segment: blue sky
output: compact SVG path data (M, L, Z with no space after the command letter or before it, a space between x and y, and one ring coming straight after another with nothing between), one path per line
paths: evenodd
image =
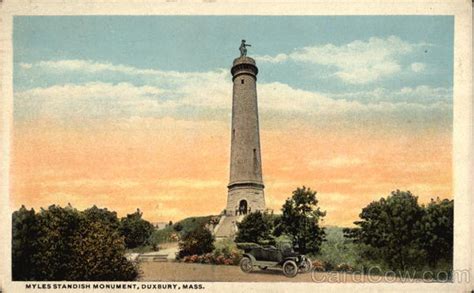
M383 78L383 85L390 88L420 84L452 87L453 21L452 16L393 16L389 17L359 16L302 17L296 16L275 17L261 16L227 16L221 17L199 16L150 16L146 17L98 16L59 17L16 17L14 21L14 36L15 62L29 63L47 60L82 59L126 65L139 68L151 68L166 70L203 72L220 68L228 68L232 59L237 56L240 39L245 38L252 45L248 55L257 56L290 53L299 48L330 44L341 46L358 40L367 41L371 38L385 39L393 35L410 44L427 44L417 47L412 53L396 57L402 66L406 67L415 62L426 64L430 73ZM349 86L323 76L332 68L325 66L314 66L310 68L301 63L287 62L284 64L259 63L262 82L280 81L303 89L314 90L346 90ZM368 88L367 84L352 88ZM37 82L47 84L46 79ZM17 79L21 88L23 81Z
M453 50L453 16L133 16L29 16L14 18L14 87L17 94L15 112L16 117L33 119L40 115L61 116L64 121L77 111L75 101L84 109L79 114L89 113L94 118L142 116L200 117L206 119L227 119L231 93L229 69L233 58L237 57L240 40L244 38L252 45L248 54L256 59L260 70L259 78L260 102L263 115L274 117L275 112L306 112L314 108L320 118L335 110L351 123L355 120L364 118L369 110L374 117L394 117L394 125L410 116L419 116L423 124L432 121L450 129L452 116ZM58 87L67 92L78 91L78 99L71 101L54 97L62 94ZM202 97L194 96L191 88L200 89ZM147 102L151 107L130 107L131 103L142 105ZM131 95L110 95L114 90ZM393 112L387 116L382 109Z

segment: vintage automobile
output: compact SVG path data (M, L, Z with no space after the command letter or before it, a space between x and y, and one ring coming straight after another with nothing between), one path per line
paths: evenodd
M263 270L272 267L281 268L285 276L290 277L295 277L298 272L306 273L310 271L312 267L311 259L294 251L293 247L290 242L280 242L273 246L270 245L264 246L253 243L237 243L237 247L245 252L240 262L240 267L243 272L248 273L257 267Z

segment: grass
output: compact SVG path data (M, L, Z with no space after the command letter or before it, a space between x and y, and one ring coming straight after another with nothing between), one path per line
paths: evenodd
M312 256L322 261L328 262L334 266L344 263L355 267L360 259L359 254L357 250L356 244L346 240L343 235L343 228L341 227L328 226L325 230L326 232L326 241L322 242L320 253L314 256Z
M177 241L172 239L171 235L174 233L178 233L174 229L175 225L181 224L182 229L179 233L182 235L191 231L195 229L199 226L208 223L213 216L204 216L202 217L192 217L186 218L176 223L172 226L168 226L163 229L159 230L155 230L150 238L153 243L159 244Z
M370 260L366 259L361 256L361 247L344 238L343 233L343 227L338 227L330 226L326 228L326 241L323 242L319 254L309 256L314 260L319 260L325 263L327 270L334 270L338 265L345 264L349 265L354 271L367 273L368 268L378 267L379 269L373 270L371 274L378 275L382 275L387 272L392 272L382 261ZM415 271L409 270L402 272L398 272L397 275L404 276L410 276L410 278L423 278L423 272L431 272L431 277L436 281L446 281L446 271L449 275L449 279L452 269L452 265L441 261L436 268L433 268L426 266ZM439 271L442 274L438 275Z

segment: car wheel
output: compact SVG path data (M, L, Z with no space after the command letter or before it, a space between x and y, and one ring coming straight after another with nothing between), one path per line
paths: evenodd
M253 267L251 259L247 257L243 257L240 262L240 267L243 272L248 273L252 271Z
M303 261L302 265L300 266L300 270L302 273L306 273L310 272L312 268L312 264L310 259L309 258L305 258Z
M290 260L287 260L283 265L283 272L285 276L290 277L294 277L297 275L298 269L298 268L295 262Z

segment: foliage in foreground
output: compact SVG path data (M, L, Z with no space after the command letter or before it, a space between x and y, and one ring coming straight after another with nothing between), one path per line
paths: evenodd
M210 231L202 225L189 232L185 234L182 238L179 243L179 247L178 258L182 258L186 256L195 255L201 255L212 252L215 248L214 243L214 237Z
M360 215L361 220L353 223L360 227L345 230L345 236L356 243L364 245L365 249L362 253L369 259L381 261L393 270L402 270L421 268L427 264L435 268L439 262L452 263L453 239L453 212L454 204L453 200L433 200L426 206L418 204L417 197L408 191L404 192L397 190L387 197L371 203L363 209Z
M269 214L256 211L245 216L243 220L239 223L237 223L238 231L235 240L238 243L243 242L247 242L263 244L266 243L270 244L275 242L274 237L272 234L274 225L272 217Z
M343 228L339 227L330 226L326 228L326 241L322 244L320 252L315 255L309 255L313 262L313 269L317 271L326 272L336 271L349 272L353 272L361 274L382 275L388 271L392 275L411 278L425 278L431 280L445 281L451 279L452 268L452 264L446 261L439 261L436 266L432 266L426 263L417 268L409 268L403 271L391 268L381 259L370 254L374 252L369 246L361 243L356 243L351 240L344 237ZM423 273L428 271L432 273L426 274Z
M205 216L201 217L192 217L186 218L178 222L173 225L168 226L163 229L153 231L148 241L151 246L158 247L160 244L170 242L177 242L181 237L190 232L194 230L198 227L207 224L214 216Z
M151 235L154 229L153 225L147 221L142 218L143 213L137 209L136 213L129 214L125 217L120 220L119 230L122 236L124 236L125 244L127 248L135 248L145 244L148 239Z
M274 244L278 238L284 238L290 240L300 253L306 254L307 253L314 254L318 252L322 243L325 239L324 227L320 227L320 222L325 215L325 212L321 211L316 196L316 192L304 186L293 191L292 197L287 199L282 207L282 215L279 216L266 214L259 211L251 213L245 216L241 223L238 223L238 232L236 236L236 242L245 242L263 244Z
M12 268L13 280L18 281L36 280L41 281L65 280L70 281L121 281L135 280L139 273L137 265L125 259L125 242L118 229L118 220L115 212L93 207L82 212L69 205L63 208L52 204L47 210L43 209L37 214L33 209L28 210L23 206L12 214Z
M325 232L323 227L320 227L320 222L326 213L320 210L316 196L316 192L304 186L302 188L298 188L293 192L292 197L286 200L282 208L282 213L281 217L277 218L274 232L275 236L286 235L292 239L294 245L298 247L299 252L304 254L309 253L317 253L320 249L321 245L325 239Z

